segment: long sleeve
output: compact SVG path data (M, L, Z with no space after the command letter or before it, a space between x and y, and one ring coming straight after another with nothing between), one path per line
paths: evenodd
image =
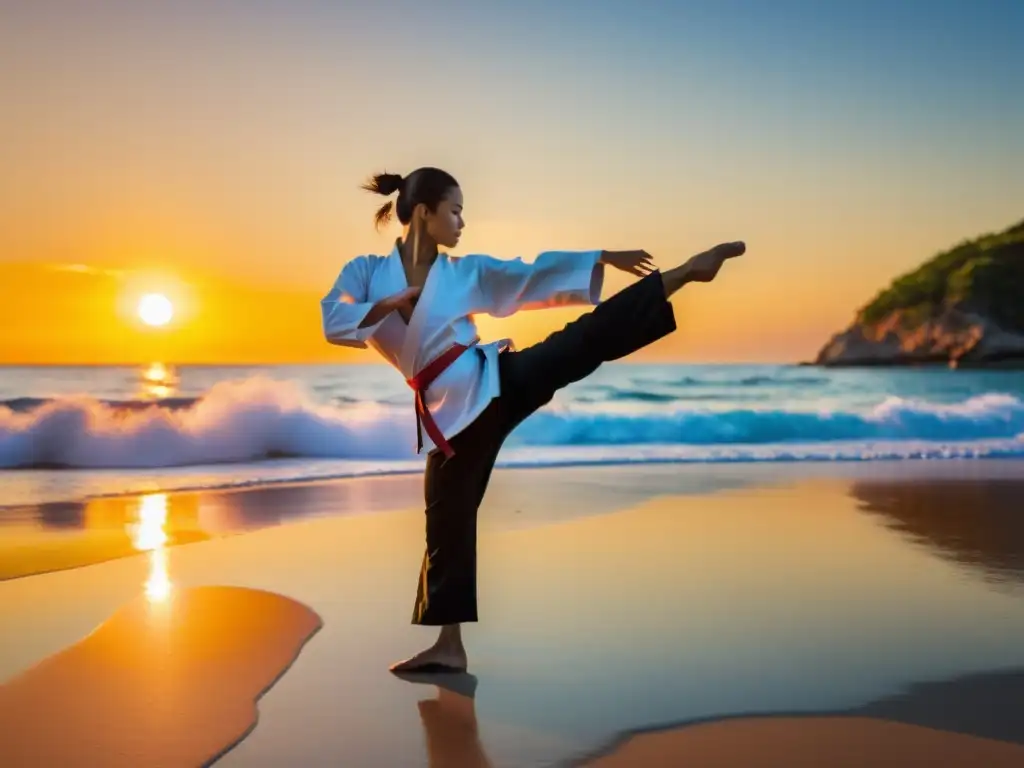
M478 310L497 317L505 317L517 311L564 306L594 304L599 303L605 269L599 259L602 251L579 252L552 251L541 253L533 263L526 263L521 258L503 260L488 256L476 256Z
M373 302L368 301L368 290L371 267L369 260L364 256L350 261L342 270L334 285L321 302L323 332L327 341L332 344L366 349L367 341L383 323L384 319L372 325L360 328L359 325L374 306Z

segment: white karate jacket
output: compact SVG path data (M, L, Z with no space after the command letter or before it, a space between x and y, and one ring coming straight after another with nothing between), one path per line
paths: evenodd
M373 347L408 381L453 343L472 344L479 340L472 315L484 313L503 318L519 310L576 305L594 305L599 302L604 276L600 250L580 252L551 251L540 254L532 264L519 259L505 260L478 254L454 257L441 253L431 267L408 326L398 312L392 312L376 324L361 329L359 325L375 303L408 287L397 243L389 255L361 255L345 265L331 290L321 301L323 330L328 343L360 348ZM501 349L511 346L509 338L477 346L482 355L469 350L458 358L426 391L426 404L445 439L449 440L470 424L500 392L497 357ZM434 447L424 430L424 448ZM415 424L415 415L410 408L410 420Z

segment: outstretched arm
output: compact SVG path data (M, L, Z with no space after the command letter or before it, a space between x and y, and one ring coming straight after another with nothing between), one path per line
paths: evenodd
M540 254L533 263L526 263L520 258L505 260L483 255L465 257L475 273L473 305L476 311L502 317L524 310L599 303L604 276L602 251L571 252L549 251Z

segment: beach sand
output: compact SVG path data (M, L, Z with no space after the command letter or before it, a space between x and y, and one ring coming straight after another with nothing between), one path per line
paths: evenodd
M236 684L250 702L294 658L287 672L259 699L256 729L216 762L218 766L349 765L412 766L842 764L860 744L882 754L984 761L1019 760L1024 737L1024 528L1018 502L1024 495L1024 469L1011 462L942 462L937 465L592 468L498 471L481 515L480 560L481 623L465 628L472 674L427 680L396 678L386 667L430 641L432 632L409 624L423 541L418 477L363 479L196 494L204 540L91 565L0 582L0 619L6 631L0 661L0 702L18 712L19 680L41 679L38 664L76 644L119 612L162 609L182 627L208 626L223 647L275 662L230 668L229 683L190 671L182 679L195 691ZM227 621L214 625L187 607L207 587L243 587L223 594L226 615L244 615L252 594L286 601L320 631L281 620L281 634L242 631ZM50 714L48 732L74 734L80 684L36 685L32 694ZM241 720L224 709L191 726L212 756L234 744ZM153 648L174 633L169 627L137 621L131 648ZM75 664L95 668L87 654L71 652L63 670L76 680ZM164 720L165 734L182 726L172 707ZM2 717L0 735L8 737L18 719ZM154 703L184 701L164 695Z
M240 741L256 725L256 701L292 662L305 642L321 627L319 617L305 606L279 595L236 587L196 587L178 591L173 600L152 600L141 597L124 606L84 639L38 664L0 687L0 722L4 726L3 757L5 765L44 768L75 765L102 768L202 764Z

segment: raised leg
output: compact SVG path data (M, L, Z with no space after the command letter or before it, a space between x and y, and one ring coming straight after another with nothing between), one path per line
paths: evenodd
M740 255L746 250L743 242L723 243L695 256L667 272L654 271L603 302L539 343L520 351L503 355L501 367L502 397L516 424L549 401L559 389L586 378L604 363L623 358L674 331L677 325L668 298L688 282L711 282L726 260Z
M674 331L676 326L672 305L668 302L660 272L651 273L603 302L538 343L519 351L502 355L501 376L502 398L514 412L516 424L551 400L556 391L593 373L601 364L622 358Z

